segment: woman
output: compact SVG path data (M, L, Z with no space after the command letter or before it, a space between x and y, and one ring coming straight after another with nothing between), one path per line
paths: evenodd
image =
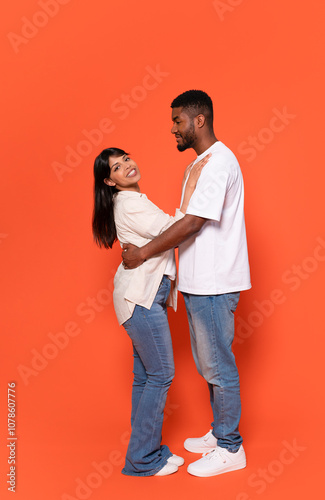
M124 467L122 471L125 475L140 476L167 475L177 471L184 462L183 458L173 455L166 445L161 445L161 437L164 409L168 390L174 376L174 366L172 345L167 316L166 305L172 305L176 311L176 269L173 249L145 261L142 266L132 270L125 270L122 264L118 267L114 280L114 306L119 324L123 326L132 340L134 356L134 378L132 390L132 401L131 422L132 430ZM146 195L141 192L138 183L141 177L138 166L125 151L117 148L107 148L95 159L94 170L95 183L94 191L93 236L99 247L111 248L115 240L119 240L120 244L132 243L138 246L143 246L185 215L187 206L207 157L195 165L191 164L186 170L183 182L188 177L181 207L176 213L175 217L169 216L149 201Z

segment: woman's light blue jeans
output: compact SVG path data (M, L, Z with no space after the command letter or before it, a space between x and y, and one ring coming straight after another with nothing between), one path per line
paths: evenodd
M161 445L164 410L168 390L174 376L174 365L172 344L167 315L166 301L170 291L170 279L164 275L150 310L138 305L135 307L132 317L123 324L133 343L134 357L134 378L132 390L132 400L131 423L132 430L126 456L125 465L121 473L133 476L149 476L153 475L163 468L172 454L167 446Z
M206 296L183 293L187 312L190 330L192 352L197 369L207 382L210 393L210 400L213 413L212 434L218 439L218 446L225 448L232 452L237 451L243 441L238 429L241 412L239 377L232 348L232 344L234 337L234 315L239 299L239 292Z

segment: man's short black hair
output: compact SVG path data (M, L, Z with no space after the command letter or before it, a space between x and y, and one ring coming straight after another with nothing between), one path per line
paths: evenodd
M206 117L207 123L212 128L213 120L213 106L211 98L203 91L199 90L190 90L181 94L173 100L171 104L171 108L182 107L186 109L192 117L202 114Z

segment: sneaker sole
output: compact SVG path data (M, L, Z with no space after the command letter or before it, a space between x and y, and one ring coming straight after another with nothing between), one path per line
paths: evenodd
M187 472L192 475L198 477L210 477L222 474L228 472L234 471L242 469L246 467L246 461L239 464L237 464L233 466L229 466L223 469L218 471L205 472L196 473L198 472L192 472L189 470L190 466L188 467Z

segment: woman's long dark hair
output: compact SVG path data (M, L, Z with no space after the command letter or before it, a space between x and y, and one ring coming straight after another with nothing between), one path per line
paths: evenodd
M113 203L113 195L117 192L116 188L105 184L104 179L109 178L110 176L109 157L111 156L118 157L127 154L124 150L117 148L106 148L96 158L94 164L94 206L92 224L92 228L94 239L99 247L111 248L117 237L114 218Z

